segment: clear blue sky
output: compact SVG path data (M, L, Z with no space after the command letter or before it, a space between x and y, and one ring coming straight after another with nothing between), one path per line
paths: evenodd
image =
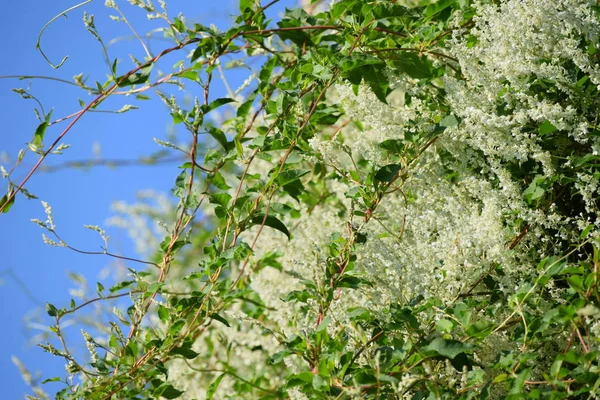
M19 357L30 370L43 372L44 377L64 376L64 360L48 355L28 341L38 331L26 332L24 317L49 302L61 307L67 307L70 297L67 290L75 286L67 279L66 270L84 274L92 283L99 280L99 272L112 261L106 257L80 255L66 249L49 247L41 241L43 231L29 220L33 218L46 219L39 200L28 200L20 195L11 211L0 216L0 281L0 305L3 315L0 333L0 378L3 383L0 398L11 399L24 398L27 388L11 359L11 354ZM52 69L35 49L37 34L47 21L55 15L79 2L71 0L23 0L5 3L0 18L0 75L45 75L69 80L81 72L90 77L88 82L103 81L107 71L98 42L87 33L82 22L83 10L95 15L98 29L106 40L122 36L131 36L125 25L111 21L103 0L97 0L69 14L69 18L61 18L48 28L42 40L42 45L49 58L56 63L66 54L70 57L59 70ZM177 163L157 167L129 167L116 170L101 167L89 171L65 170L54 173L36 173L26 188L52 206L59 233L71 244L87 250L98 250L101 243L96 233L83 229L83 224L102 225L111 214L110 205L115 200L134 201L137 190L149 188L167 192L172 186L177 172ZM94 159L93 143L100 142L102 157L108 159L133 159L159 150L152 138L165 138L171 119L161 102L155 100L136 104L141 109L124 114L87 114L67 136L64 142L73 145L61 156L54 156L46 164L51 165L71 160ZM91 100L78 89L51 81L0 79L0 116L2 123L0 134L0 150L8 153L14 161L18 152L31 137L38 123L32 110L36 104L31 100L22 100L11 88L25 88L41 100L46 110L54 108L53 118L65 116L79 110L77 99ZM169 13L172 17L182 11L189 21L226 26L237 11L237 0L168 0ZM147 21L144 12L131 6L124 0L116 0L140 34L162 25L161 21ZM122 60L121 75L132 65L125 55L130 51L143 60L143 48L135 41L123 41L110 48L111 56ZM124 255L136 255L125 233L113 228L109 230L112 248ZM17 181L23 178L36 159L29 156L12 178ZM133 100L119 97L102 107L117 109ZM46 142L59 134L64 124L48 129ZM167 42L157 40L150 43L154 52L169 46ZM49 383L45 388L51 393L60 388ZM6 192L6 180L1 181L0 191ZM77 335L79 328L71 327L72 334ZM293 1L281 1L289 6Z

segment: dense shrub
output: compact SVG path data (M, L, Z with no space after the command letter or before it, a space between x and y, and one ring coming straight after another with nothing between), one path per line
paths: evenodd
M599 389L598 196L600 133L598 118L600 8L591 0L422 1L338 0L325 7L319 2L288 10L277 22L266 17L272 4L241 0L236 25L225 32L171 17L148 1L129 1L167 24L166 34L177 44L120 76L114 72L107 82L82 88L98 96L81 113L110 96L116 87L140 94L166 82L202 88L203 93L188 107L166 92L157 92L177 124L185 126L190 135L181 143L158 143L187 155L172 192L177 202L163 201L161 210L120 204L119 225L135 224L149 268L131 265L129 279L64 307L48 305L59 338L61 318L78 312L85 301L106 300L122 295L132 299L126 311L115 309L110 326L92 325L84 335L91 358L77 361L65 345L42 344L48 352L66 358L69 375L58 398L108 399L113 398L350 399L597 398ZM223 68L246 64L251 69L245 84L227 97L215 98L209 90ZM163 55L179 51L182 61L164 78L150 71ZM52 245L64 246L47 205L48 221L39 221ZM36 135L29 148L45 156L53 147L43 147L43 135ZM1 202L6 212L18 187L13 186ZM157 236L153 226L139 228L140 223L161 221ZM85 18L86 26L94 33L93 19Z

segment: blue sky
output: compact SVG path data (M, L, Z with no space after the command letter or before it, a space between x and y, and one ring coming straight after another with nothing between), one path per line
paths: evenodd
M3 383L2 398L12 399L23 398L28 389L10 358L15 354L32 372L41 371L44 377L64 376L64 360L46 354L28 340L41 330L27 331L24 320L47 301L64 308L71 298L67 291L74 286L67 277L67 271L74 271L88 278L92 284L100 279L99 273L113 261L105 257L80 255L66 249L47 246L42 241L40 227L28 221L32 218L46 219L40 201L47 201L52 207L58 232L72 245L87 250L100 250L101 242L97 234L82 228L86 224L105 226L105 222L112 214L110 207L114 200L135 201L137 190L150 188L166 192L171 188L178 171L176 162L159 166L112 169L101 167L90 170L63 170L52 173L36 173L26 188L41 199L28 201L20 195L9 214L0 215L0 281L0 306L4 316L0 333L0 370ZM126 54L131 53L143 60L143 48L133 40L125 25L109 20L110 10L104 7L104 1L96 0L58 20L46 30L41 43L49 58L57 64L66 54L70 57L60 69L52 69L35 48L38 32L50 18L78 2L70 0L23 0L4 4L0 20L0 75L42 75L71 80L74 75L84 72L90 84L97 80L103 82L108 72L98 42L86 32L82 20L83 11L94 14L97 28L106 40L118 37L124 38L109 48L111 58L120 58L119 74L126 72L132 65ZM159 150L152 137L165 139L172 120L162 103L156 100L135 103L131 98L118 97L102 105L103 109L119 109L125 104L135 104L141 109L122 114L87 114L67 135L64 142L73 146L62 155L51 157L44 165L56 165L67 161L95 159L94 147L99 145L103 159L135 159ZM0 79L0 117L3 121L0 136L0 152L5 152L13 159L11 164L0 160L7 170L11 168L19 150L30 140L38 124L33 111L36 104L33 100L23 100L10 89L23 88L39 98L47 112L53 107L53 119L65 116L79 110L78 97L87 102L92 98L76 88L52 81ZM182 11L189 21L226 26L237 11L237 0L169 0L168 4L171 17ZM144 33L163 25L158 21L148 21L143 11L133 7L123 0L117 2L139 32ZM125 256L137 256L125 232L108 227L112 249ZM29 155L13 176L14 181L20 181L37 159ZM66 125L60 124L48 129L45 142L53 140ZM170 45L166 41L156 40L150 43L155 53ZM49 383L46 387L50 393L60 388ZM68 334L78 335L79 329L73 326ZM0 190L5 193L7 183L3 179ZM221 98L225 93L212 93Z

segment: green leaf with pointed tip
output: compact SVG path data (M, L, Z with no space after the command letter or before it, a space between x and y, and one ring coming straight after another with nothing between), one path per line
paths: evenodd
M36 129L34 136L34 142L37 146L41 146L42 145L45 132L48 126L48 122L45 121L38 125Z
M401 154L405 151L405 146L401 140L397 139L387 139L379 144L380 147L395 154Z
M580 239L585 239L595 226L592 224L590 224L582 231L580 235Z
M167 309L163 306L159 304L158 309L158 315L160 320L163 321L163 322L167 320L169 316L169 313Z
M215 109L229 103L235 102L235 100L231 98L218 98L210 103L204 112L206 114Z
M209 195L209 199L210 203L221 205L223 207L228 207L229 203L232 198L232 196L227 193L217 193Z
M209 128L208 126L208 133L227 151L232 147L223 131L215 127L210 126Z
M278 61L276 57L274 57L265 62L265 63L262 68L260 73L259 74L259 80L263 82L269 82L270 79L274 68L277 62Z
M363 285L372 286L372 285L368 280L355 276L344 274L336 283L336 287L341 287L352 288L356 289Z
M34 144L41 147L42 146L45 133L50 123L51 117L53 110L49 110L51 111L46 115L44 120L41 124L40 123L36 129L34 136L34 141L33 139Z
M314 375L312 382L313 388L318 391L322 391L326 390L329 386L328 382L325 379L318 375Z
M230 189L230 187L226 182L222 175L217 171L218 172L215 172L211 181L210 181L212 185L213 185L219 189L224 190Z
M9 192L0 199L0 209L1 207L3 213L5 213L9 212L15 201L16 196L11 197L12 193L13 195L13 191L12 188Z
M48 315L52 317L54 317L58 315L59 314L58 310L55 306L50 303L46 303L46 310Z
M388 93L389 87L389 82L385 74L381 68L377 66L368 65L363 68L363 78L366 84L370 87L373 92L381 102L387 104L386 98Z
M184 78L197 82L199 81L199 75L197 71L185 71L177 75L177 77Z
M180 355L187 359L193 359L195 358L200 354L191 349L191 342L184 342L183 346L173 348L170 353L171 354L175 354Z
M538 131L540 135L547 135L552 133L558 129L550 122L551 121L545 120L539 127Z
M162 397L168 399L175 399L181 396L184 392L174 388L171 384L163 384L154 390L152 394L157 398Z
M273 365L277 364L281 362L287 357L293 354L293 352L289 350L284 350L277 353L270 357L269 361L268 359L268 364Z
M469 336L477 338L484 338L488 336L493 330L495 326L492 322L485 320L478 320L466 328L466 332Z
M449 340L439 337L438 337L429 344L422 349L427 355L432 356L440 356L452 359L461 353L469 351L473 346L459 341L453 340Z
M425 79L431 77L431 71L428 63L424 57L420 57L416 54L412 52L404 52L396 57L394 60L390 61L390 66L416 79Z
M139 70L139 72L129 75L119 76L116 80L118 87L122 87L131 86L144 83L148 81L151 71L153 67L153 63Z
M439 126L444 127L453 127L458 125L459 123L458 119L453 115L451 114L449 115L448 115L439 122Z
M246 117L251 107L255 100L256 96L256 92L254 92L249 96L248 96L247 100L239 106L236 112L236 116L238 117L242 117L242 118Z
M392 182L402 168L399 164L391 164L386 166L385 166L378 170L375 175L375 179L379 181L388 183Z
M429 18L439 13L445 9L457 3L457 0L439 0L434 3L429 5L423 12L424 16ZM431 1L421 1L425 4L431 3Z
M289 184L297 180L311 171L309 170L305 170L295 169L293 170L289 170L281 172L277 177L277 182L282 186Z
M244 13L244 12L248 9L252 10L256 4L256 0L239 0L239 6L240 12Z
M265 215L258 215L251 219L251 225L261 225L263 224L272 228L278 230L286 235L290 240L291 236L289 231L283 222L276 217L271 215L267 215L265 219Z
M550 187L551 183L548 179L538 174L528 187L523 193L524 197L528 204L532 204L534 201L538 200L543 197L546 192Z
M120 282L113 286L108 290L112 293L125 288L135 283L135 281L122 281L124 282Z
M45 384L51 382L57 382L61 381L61 378L59 377L52 377L54 378L49 378L44 380L43 382L42 380L42 384Z
M173 336L177 336L185 325L185 321L180 319L180 320L175 321L169 328L169 334Z
M224 373L217 377L215 381L211 382L207 390L206 400L210 400L212 399L222 380L226 374L227 373Z
M216 313L214 313L210 315L210 318L218 321L229 327L231 326L227 320L218 314Z
M309 382L312 382L314 375L312 372L308 371L303 371L288 378L287 388L288 387L292 387L302 385Z
M295 290L290 292L284 297L281 300L285 302L294 302L307 303L307 301L310 297L310 293L309 292L305 290L301 291L297 291Z

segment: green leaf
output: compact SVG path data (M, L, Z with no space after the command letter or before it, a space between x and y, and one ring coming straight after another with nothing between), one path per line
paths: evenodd
M318 375L314 375L313 379L312 380L312 385L315 390L319 391L323 391L329 387L328 383L325 379Z
M288 379L287 387L292 387L302 385L309 382L312 382L314 375L312 372L308 371L304 371L297 374L291 375Z
M547 190L550 186L550 181L542 176L538 174L528 187L523 193L524 197L528 204L532 204L534 200L538 200L543 197Z
M116 79L116 82L119 87L134 86L132 85L142 84L148 81L152 69L154 64L151 64L139 70L139 72L134 74L121 76Z
M580 235L580 239L585 239L592 230L593 228L594 230L594 225L592 224L590 224L582 231Z
M229 327L231 326L227 320L218 314L216 313L214 313L210 315L210 318L218 321Z
M174 22L172 26L179 32L181 33L185 32L186 28L185 25L182 20L176 17L174 18Z
M216 381L211 382L207 390L207 393L206 398L207 400L211 400L212 399L222 380L226 374L227 373L223 373L214 380Z
M558 260L552 260L551 264L550 264L545 272L545 274L549 276L553 276L557 275L567 266L566 262L563 261L565 260L556 259Z
M454 327L454 323L450 320L446 319L441 319L436 321L436 331L441 332L447 332L445 333L451 332Z
M45 384L51 382L57 382L61 381L61 378L59 377L54 377L46 379L40 383Z
M171 334L173 336L177 336L185 324L185 321L181 319L173 323L169 328L169 334Z
M211 126L209 127L208 128L208 132L226 151L230 151L231 145L228 141L226 136L222 130L212 126Z
M381 168L377 171L375 175L375 179L381 182L391 183L398 174L401 169L401 165L397 164L390 164Z
M354 289L358 288L362 285L372 286L371 282L363 278L358 277L347 274L344 274L336 283L336 287L354 288Z
M112 293L127 287L135 283L135 281L124 281L116 284L109 289L110 292Z
M216 193L209 195L209 199L210 203L222 205L220 206L227 208L231 199L232 199L232 196L227 193Z
M289 184L297 180L312 171L306 170L295 169L293 170L287 170L282 172L278 175L276 179L278 183L282 186Z
M231 188L226 182L222 175L221 175L219 171L215 172L212 178L211 183L213 185L217 188L223 190L227 190Z
M279 364L281 362L287 357L293 354L293 352L289 350L283 350L271 356L268 362L271 365Z
M380 67L373 66L368 66L364 67L363 72L363 77L365 82L371 89L380 101L387 104L386 98L388 93L389 86L389 82L386 75Z
M291 240L291 235L285 224L276 217L271 215L267 215L265 219L265 214L261 214L254 217L251 221L251 225L261 225L263 224L272 228L278 230L286 235Z
M558 129L550 122L551 121L545 120L539 127L538 131L540 135L547 135L552 133Z
M48 126L48 123L46 120L37 126L34 136L34 143L38 146L42 146L45 133Z
M0 209L1 207L3 213L8 213L11 208L15 202L16 196L14 196L10 198L13 193L13 189L10 189L7 194L3 196L0 200Z
M484 338L488 336L492 332L495 325L491 322L486 320L478 320L466 328L466 332L469 336L477 338Z
M380 147L395 154L401 154L404 152L405 148L404 144L403 144L402 140L396 139L387 139L379 144Z
M289 40L295 44L300 47L308 47L313 46L313 42L310 38L310 35L302 30L281 30L275 33L283 40ZM284 18L283 20L277 23L279 28L287 28L300 26L304 23L299 19ZM301 9L296 8L291 11L293 12L306 12ZM290 11L291 10L287 10L289 14ZM261 78L262 81L262 75Z
M432 341L429 345L425 346L422 350L430 355L437 355L451 359L452 359L461 353L469 351L473 346L459 341L453 340L449 340L439 337Z
M249 96L248 96L247 100L241 104L238 108L236 112L236 116L238 117L245 118L251 108L251 107L255 100L256 96L256 92L254 92Z
M170 353L173 354L180 355L187 359L193 359L195 358L200 354L191 349L192 343L188 341L186 341L182 346L173 348Z
M155 397L156 398L163 397L167 399L175 399L181 396L184 392L174 388L171 384L163 384L154 390L152 393Z
M294 302L297 301L303 303L307 303L308 299L312 297L311 296L309 292L305 290L301 291L297 291L295 290L290 292L283 298L281 300L285 302L290 302L290 301Z
M176 77L184 78L197 82L199 81L199 75L197 71L185 71L176 75L178 76Z
M46 310L48 315L52 317L55 317L59 315L59 311L58 310L55 306L50 303L46 303Z
M526 382L529 378L531 374L531 368L527 368L520 372L516 377L513 382L513 386L508 393L509 395L512 394L520 396L514 398L522 398L521 395L523 395L523 390Z
M447 116L440 121L439 124L442 127L453 127L458 125L460 123L459 122L455 116L451 114Z
M423 15L428 18L433 16L439 13L450 6L455 4L458 0L439 0L432 4L431 4L424 10ZM427 1L427 2L422 1L422 3L426 4L428 3L432 3L431 1Z
M171 115L173 120L173 124L177 125L178 124L184 121L184 119L182 115L179 113L173 112L169 114Z
M433 3L438 0L397 0L397 4L401 5L408 8L413 8L420 7L432 4Z
M158 308L158 315L160 320L164 322L168 319L169 315L169 313L165 306L159 305Z
M218 98L210 103L206 109L204 113L206 114L215 109L229 103L234 102L235 102L235 100L231 98Z
M263 66L259 75L259 78L261 82L268 82L270 81L273 70L277 62L277 58L273 57L268 60Z
M43 141L47 127L48 127L51 120L51 116L53 111L52 109L48 114L45 115L45 119L42 123L38 125L34 134L34 138L33 142L36 146L40 147L43 145Z
M241 13L243 13L248 9L252 10L254 5L256 4L256 0L239 0L239 9Z
M584 280L582 276L578 275L572 275L567 278L568 285L573 289L578 292L583 292L585 291L584 284Z
M552 365L550 369L550 374L554 379L558 379L558 376L560 372L563 362L563 360L555 360Z
M429 65L425 57L420 57L413 52L403 52L390 62L391 67L410 76L411 77L417 79L425 79L431 77L431 71Z
M182 248L186 245L190 243L187 239L180 239L176 240L171 246L171 239L170 237L166 237L160 244L161 251L162 250L165 254L168 250L172 256L173 255L175 254Z

